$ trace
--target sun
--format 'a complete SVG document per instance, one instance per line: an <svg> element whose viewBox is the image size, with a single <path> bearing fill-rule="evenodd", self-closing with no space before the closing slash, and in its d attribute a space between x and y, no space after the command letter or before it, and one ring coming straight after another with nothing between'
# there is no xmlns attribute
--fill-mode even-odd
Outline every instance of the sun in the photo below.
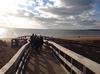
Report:
<svg viewBox="0 0 100 74"><path fill-rule="evenodd" d="M4 28L0 28L0 38L4 37L7 32L8 31Z"/></svg>

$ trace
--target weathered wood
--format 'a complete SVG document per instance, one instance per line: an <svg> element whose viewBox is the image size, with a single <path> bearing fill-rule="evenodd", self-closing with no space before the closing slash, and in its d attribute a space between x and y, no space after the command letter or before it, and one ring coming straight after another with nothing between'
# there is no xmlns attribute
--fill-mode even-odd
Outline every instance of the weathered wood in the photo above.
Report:
<svg viewBox="0 0 100 74"><path fill-rule="evenodd" d="M68 66L78 74L83 74L83 72L81 71L71 63L68 61L57 52L54 50L52 51L56 52L57 56L58 54L60 59L61 58Z"/></svg>
<svg viewBox="0 0 100 74"><path fill-rule="evenodd" d="M29 42L27 43L20 48L19 50L12 58L7 64L0 69L0 74L10 74L15 73L15 70L17 70L19 63L20 63L23 56L23 52L24 54L29 46Z"/></svg>
<svg viewBox="0 0 100 74"><path fill-rule="evenodd" d="M11 42L11 47L18 47L19 45L19 40L17 39L12 39Z"/></svg>
<svg viewBox="0 0 100 74"><path fill-rule="evenodd" d="M40 55L39 55L34 52L31 53L30 58L27 64L25 65L27 65L25 71L25 73L23 74L69 74L67 73L66 73L62 67L59 65L61 65L58 61L58 60L53 57L52 58L51 52L52 51L47 48L49 47L43 47L43 49L41 51Z"/></svg>
<svg viewBox="0 0 100 74"><path fill-rule="evenodd" d="M97 63L85 57L74 52L66 48L65 48L58 44L54 42L50 41L47 42L53 45L61 51L69 56L77 61L82 64L86 67L92 71L97 74L100 74L100 64ZM99 59L98 58L98 60L99 60Z"/></svg>
<svg viewBox="0 0 100 74"><path fill-rule="evenodd" d="M28 42L26 41L30 39L30 35L26 35L28 36L23 36L15 38L14 37L11 41L11 47L20 47L26 43Z"/></svg>

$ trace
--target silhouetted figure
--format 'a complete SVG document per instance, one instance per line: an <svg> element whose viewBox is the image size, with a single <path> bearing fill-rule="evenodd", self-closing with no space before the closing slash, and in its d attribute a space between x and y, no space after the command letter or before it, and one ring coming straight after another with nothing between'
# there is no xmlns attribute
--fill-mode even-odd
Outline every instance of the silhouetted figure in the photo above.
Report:
<svg viewBox="0 0 100 74"><path fill-rule="evenodd" d="M42 49L43 42L44 44L43 37L42 36L38 36L34 34L32 34L32 36L30 38L30 43L33 50L34 51L38 53L39 55L40 52L41 47Z"/></svg>
<svg viewBox="0 0 100 74"><path fill-rule="evenodd" d="M41 49L44 42L43 38L44 37L40 36L40 43L39 41L40 45L40 49Z"/></svg>
<svg viewBox="0 0 100 74"><path fill-rule="evenodd" d="M34 34L32 34L32 36L30 38L30 42L32 49L35 49L35 45L34 47L35 44L34 42L35 38L34 40Z"/></svg>

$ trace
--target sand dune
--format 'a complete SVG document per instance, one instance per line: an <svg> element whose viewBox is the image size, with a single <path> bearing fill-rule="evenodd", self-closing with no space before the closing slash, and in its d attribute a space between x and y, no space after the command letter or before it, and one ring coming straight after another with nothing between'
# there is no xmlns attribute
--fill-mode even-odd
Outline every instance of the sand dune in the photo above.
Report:
<svg viewBox="0 0 100 74"><path fill-rule="evenodd" d="M0 68L4 66L13 56L18 50L18 48L11 48L10 44L12 43L9 42L5 42L7 43L7 47L5 44L1 44L0 42ZM10 41L10 40L9 39L9 41Z"/></svg>

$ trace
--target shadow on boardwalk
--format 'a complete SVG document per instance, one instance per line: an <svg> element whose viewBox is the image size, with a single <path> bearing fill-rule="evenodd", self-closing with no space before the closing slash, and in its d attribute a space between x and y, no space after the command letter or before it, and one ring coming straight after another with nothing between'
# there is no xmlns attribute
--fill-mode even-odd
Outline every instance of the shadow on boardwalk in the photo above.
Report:
<svg viewBox="0 0 100 74"><path fill-rule="evenodd" d="M60 64L56 59L52 57L51 52L49 49L45 48L44 48L39 55L35 53L31 53L31 54L28 64L27 63L25 74L66 74L66 73L62 68L60 65Z"/></svg>

